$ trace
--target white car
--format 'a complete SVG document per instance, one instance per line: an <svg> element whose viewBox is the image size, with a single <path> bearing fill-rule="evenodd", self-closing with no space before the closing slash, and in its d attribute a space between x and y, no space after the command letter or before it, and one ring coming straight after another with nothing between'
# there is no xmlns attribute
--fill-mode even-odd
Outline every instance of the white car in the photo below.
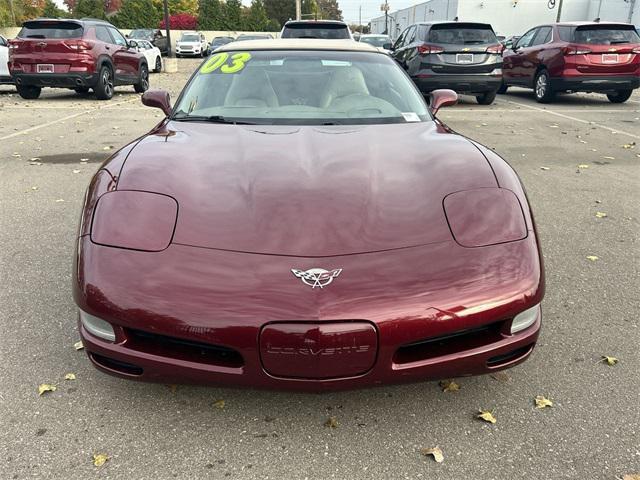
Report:
<svg viewBox="0 0 640 480"><path fill-rule="evenodd" d="M176 57L187 56L199 56L203 57L209 55L209 46L203 33L199 32L184 32L180 38L176 43Z"/></svg>
<svg viewBox="0 0 640 480"><path fill-rule="evenodd" d="M0 36L0 84L14 84L10 76L8 68L8 42L4 37Z"/></svg>
<svg viewBox="0 0 640 480"><path fill-rule="evenodd" d="M157 73L161 72L162 68L162 58L160 49L156 47L147 40L142 40L138 39L134 40L138 46L137 50L142 53L143 53L147 61L147 63L152 71Z"/></svg>

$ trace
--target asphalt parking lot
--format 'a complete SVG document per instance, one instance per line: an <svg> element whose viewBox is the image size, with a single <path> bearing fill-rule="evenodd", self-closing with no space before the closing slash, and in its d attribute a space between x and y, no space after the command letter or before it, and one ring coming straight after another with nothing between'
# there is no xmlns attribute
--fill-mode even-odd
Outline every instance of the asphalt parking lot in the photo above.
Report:
<svg viewBox="0 0 640 480"><path fill-rule="evenodd" d="M640 179L640 92L624 105L610 104L603 95L564 95L551 105L536 104L530 91L514 89L487 108L464 96L458 106L442 110L439 115L450 127L496 150L515 167L527 190L541 238L547 278L543 331L537 349L528 361L502 375L455 379L461 390L446 393L434 382L318 395L191 386L169 386L125 381L99 373L73 345L78 339L75 308L70 289L73 246L83 194L93 173L108 155L151 128L162 117L159 110L143 107L132 87L119 87L112 101L102 102L64 90L44 90L39 101L22 100L11 87L0 87L0 359L0 409L3 413L0 434L0 478L61 478L162 479L166 478L311 479L621 479L625 474L640 473ZM199 61L179 60L179 74L152 74L151 87L168 89L174 98ZM420 453L421 448L441 447L445 462L437 463ZM498 422L490 425L474 418L479 409L492 411ZM553 400L553 407L538 410L533 401L538 394ZM110 459L101 467L93 466L92 455L105 453ZM57 384L57 390L38 396L38 384ZM620 359L614 367L600 361L603 354ZM336 418L337 428L324 426L329 417ZM75 373L76 380L64 380L66 373Z"/></svg>

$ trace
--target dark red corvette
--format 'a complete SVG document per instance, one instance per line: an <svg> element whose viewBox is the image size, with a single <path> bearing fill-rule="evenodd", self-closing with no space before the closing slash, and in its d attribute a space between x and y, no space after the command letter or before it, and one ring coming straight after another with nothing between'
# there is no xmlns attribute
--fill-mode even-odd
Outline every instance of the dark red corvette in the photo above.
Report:
<svg viewBox="0 0 640 480"><path fill-rule="evenodd" d="M74 296L80 311L80 332L90 359L100 370L126 378L174 383L189 382L316 391L487 373L518 364L530 355L539 334L544 281L538 241L524 190L514 171L492 151L453 132L433 117L439 107L455 103L455 92L434 91L430 110L410 80L391 58L368 45L347 41L273 40L227 44L201 65L172 109L165 92L147 92L142 102L162 108L168 116L149 133L116 153L96 174L88 190L80 226L74 276Z"/></svg>

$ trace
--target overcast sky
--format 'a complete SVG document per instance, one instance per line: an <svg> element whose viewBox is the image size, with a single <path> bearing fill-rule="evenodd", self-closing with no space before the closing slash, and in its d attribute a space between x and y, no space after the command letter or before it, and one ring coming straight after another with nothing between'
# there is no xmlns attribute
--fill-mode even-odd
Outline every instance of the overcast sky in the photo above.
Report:
<svg viewBox="0 0 640 480"><path fill-rule="evenodd" d="M339 6L343 12L343 16L346 21L350 23L357 23L359 19L359 10L362 6L362 21L365 25L370 19L381 15L380 6L385 0L338 0ZM420 3L425 0L389 0L390 11L392 11L407 7L411 5ZM245 5L249 5L252 0L242 0ZM58 5L63 6L62 0L54 0Z"/></svg>

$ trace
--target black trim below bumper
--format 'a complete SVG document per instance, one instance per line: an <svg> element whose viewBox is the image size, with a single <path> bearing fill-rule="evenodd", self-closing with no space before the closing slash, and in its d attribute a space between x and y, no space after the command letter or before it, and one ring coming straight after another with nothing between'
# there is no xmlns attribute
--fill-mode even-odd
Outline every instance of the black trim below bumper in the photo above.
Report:
<svg viewBox="0 0 640 480"><path fill-rule="evenodd" d="M92 87L97 84L98 78L97 74L76 73L54 74L28 74L17 72L11 72L16 85L23 86L52 87L65 88Z"/></svg>
<svg viewBox="0 0 640 480"><path fill-rule="evenodd" d="M12 77L10 76L6 76L0 75L0 85L5 85L3 84L9 85L13 85L14 83L14 81Z"/></svg>
<svg viewBox="0 0 640 480"><path fill-rule="evenodd" d="M554 91L563 91L567 90L571 91L594 92L609 92L619 90L627 90L640 88L640 77L636 76L610 76L586 77L575 78L569 77L563 77L551 78L551 86Z"/></svg>
<svg viewBox="0 0 640 480"><path fill-rule="evenodd" d="M501 85L502 79L502 75L488 74L471 74L467 75L449 74L429 74L429 77L411 77L422 93L429 93L437 89L451 89L459 93L471 93L476 94L497 91Z"/></svg>

